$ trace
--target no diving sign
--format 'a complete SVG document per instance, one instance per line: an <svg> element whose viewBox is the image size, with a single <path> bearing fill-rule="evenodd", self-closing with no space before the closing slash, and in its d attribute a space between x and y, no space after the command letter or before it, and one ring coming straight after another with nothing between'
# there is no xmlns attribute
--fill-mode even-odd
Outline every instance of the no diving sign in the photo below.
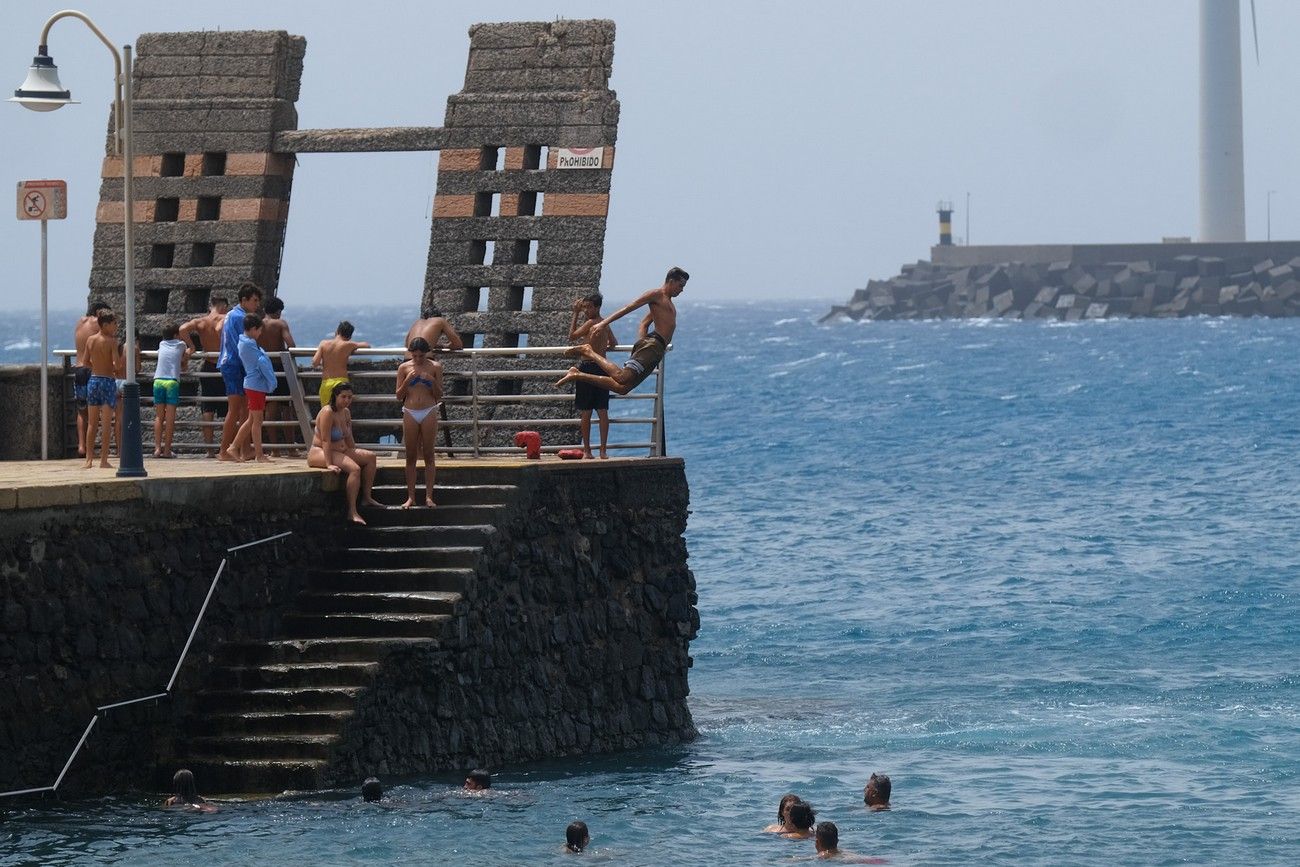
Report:
<svg viewBox="0 0 1300 867"><path fill-rule="evenodd" d="M558 148L556 167L561 170L572 169L603 169L603 147L587 148L562 148Z"/></svg>
<svg viewBox="0 0 1300 867"><path fill-rule="evenodd" d="M67 186L65 180L29 180L17 182L17 219L22 220L48 220L65 219L67 215Z"/></svg>

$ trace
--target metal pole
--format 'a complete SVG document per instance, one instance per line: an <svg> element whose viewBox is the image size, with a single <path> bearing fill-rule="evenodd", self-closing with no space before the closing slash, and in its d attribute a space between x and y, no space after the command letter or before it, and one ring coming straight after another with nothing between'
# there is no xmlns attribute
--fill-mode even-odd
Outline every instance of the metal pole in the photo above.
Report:
<svg viewBox="0 0 1300 867"><path fill-rule="evenodd" d="M472 450L475 458L480 457L478 385L477 355L472 353L470 357L471 367L471 400L472 422Z"/></svg>
<svg viewBox="0 0 1300 867"><path fill-rule="evenodd" d="M41 393L41 460L48 460L48 417L49 413L48 398L48 370L49 366L48 327L48 221L43 219L41 223Z"/></svg>
<svg viewBox="0 0 1300 867"><path fill-rule="evenodd" d="M125 261L124 275L127 367L127 380L123 390L123 429L117 477L145 477L147 473L144 467L141 436L139 384L136 379L136 343L133 221L133 158L132 83L133 71L132 48L129 44L122 48L123 68L119 83L123 116L121 120L123 161L124 243Z"/></svg>
<svg viewBox="0 0 1300 867"><path fill-rule="evenodd" d="M208 606L228 560L223 558L215 575L196 619L172 674L165 689L168 694L175 683L198 629L202 622Z"/></svg>

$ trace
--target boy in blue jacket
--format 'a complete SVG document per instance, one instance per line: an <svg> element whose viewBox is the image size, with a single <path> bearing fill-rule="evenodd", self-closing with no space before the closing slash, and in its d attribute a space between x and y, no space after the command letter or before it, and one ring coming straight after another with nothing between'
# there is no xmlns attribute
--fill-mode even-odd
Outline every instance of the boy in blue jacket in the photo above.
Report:
<svg viewBox="0 0 1300 867"><path fill-rule="evenodd" d="M247 399L248 417L240 427L226 453L229 460L246 461L245 451L251 440L253 455L257 462L271 462L270 458L263 453L262 426L266 405L267 395L275 391L276 385L275 371L269 358L258 342L263 326L262 316L250 312L244 319L243 327L244 331L238 342L238 355L245 374L242 385Z"/></svg>

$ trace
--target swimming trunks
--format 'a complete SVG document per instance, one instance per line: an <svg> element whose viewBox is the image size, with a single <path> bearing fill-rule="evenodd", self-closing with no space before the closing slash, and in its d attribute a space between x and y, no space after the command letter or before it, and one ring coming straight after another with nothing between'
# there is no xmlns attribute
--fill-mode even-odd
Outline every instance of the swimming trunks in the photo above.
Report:
<svg viewBox="0 0 1300 867"><path fill-rule="evenodd" d="M179 380L166 378L154 378L153 383L153 398L155 406L179 405L180 385Z"/></svg>
<svg viewBox="0 0 1300 867"><path fill-rule="evenodd" d="M243 384L246 374L244 367L237 359L220 366L219 365L226 396L241 396L245 393Z"/></svg>
<svg viewBox="0 0 1300 867"><path fill-rule="evenodd" d="M580 411L607 410L610 402L610 390L579 380L575 382L574 403L575 409ZM582 362L578 368L580 372L601 376L607 375L604 370L598 363L588 360Z"/></svg>
<svg viewBox="0 0 1300 867"><path fill-rule="evenodd" d="M85 409L87 405L87 384L91 374L91 368L79 365L73 367L74 393L76 404L78 409Z"/></svg>
<svg viewBox="0 0 1300 867"><path fill-rule="evenodd" d="M631 356L625 364L624 368L632 370L635 375L632 381L628 384L629 388L634 387L646 379L663 359L666 351L666 341L658 334L652 331L648 336L639 340L634 344Z"/></svg>
<svg viewBox="0 0 1300 867"><path fill-rule="evenodd" d="M323 379L320 386L318 394L322 406L328 405L333 391L338 384L348 382L347 377L329 377Z"/></svg>
<svg viewBox="0 0 1300 867"><path fill-rule="evenodd" d="M267 392L260 391L249 388L245 388L245 393L247 400L247 406L250 411L264 411L266 406Z"/></svg>
<svg viewBox="0 0 1300 867"><path fill-rule="evenodd" d="M438 409L441 404L435 404L432 406L420 409L414 409L403 406L403 412L410 416L413 421L418 425L423 423L430 413Z"/></svg>
<svg viewBox="0 0 1300 867"><path fill-rule="evenodd" d="M221 398L221 401L201 401L201 413L211 413L216 417L225 417L227 406L225 400L225 393L222 378L214 376L201 376L199 380L200 392L203 397ZM204 360L201 366L201 373L217 373L218 369L214 361Z"/></svg>
<svg viewBox="0 0 1300 867"><path fill-rule="evenodd" d="M87 401L89 406L107 406L115 409L117 402L116 380L111 377L96 376L92 375L88 380L87 387Z"/></svg>

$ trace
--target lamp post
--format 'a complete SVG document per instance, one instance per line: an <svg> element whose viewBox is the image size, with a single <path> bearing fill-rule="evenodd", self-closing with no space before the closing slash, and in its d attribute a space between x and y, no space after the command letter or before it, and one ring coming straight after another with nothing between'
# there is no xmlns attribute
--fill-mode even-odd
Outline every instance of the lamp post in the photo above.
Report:
<svg viewBox="0 0 1300 867"><path fill-rule="evenodd" d="M111 52L115 66L114 116L115 120L115 152L121 154L123 161L123 187L125 260L124 275L127 380L123 390L123 433L119 448L118 476L137 477L147 476L143 463L141 437L139 385L136 378L136 355L133 220L133 161L131 80L132 76L132 47L124 44L120 53L89 17L76 10L65 10L56 13L47 20L42 30L37 52L25 81L10 100L34 111L51 111L75 102L59 81L57 67L48 53L48 36L53 23L65 17L76 18L86 24Z"/></svg>

